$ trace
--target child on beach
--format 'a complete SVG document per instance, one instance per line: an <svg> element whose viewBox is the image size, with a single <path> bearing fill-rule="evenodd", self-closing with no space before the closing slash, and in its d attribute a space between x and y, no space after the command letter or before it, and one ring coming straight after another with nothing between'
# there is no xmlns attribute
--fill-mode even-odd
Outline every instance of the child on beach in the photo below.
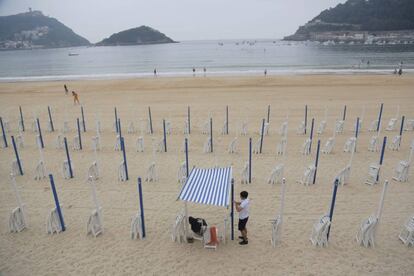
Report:
<svg viewBox="0 0 414 276"><path fill-rule="evenodd" d="M79 100L78 95L75 91L72 91L73 101L74 99L74 105L79 104L80 104Z"/></svg>
<svg viewBox="0 0 414 276"><path fill-rule="evenodd" d="M249 218L249 205L248 192L243 190L240 194L241 202L234 201L237 212L239 212L239 216L238 229L241 233L242 236L239 236L240 239L242 239L242 241L238 243L241 245L248 245L247 230L246 226Z"/></svg>
<svg viewBox="0 0 414 276"><path fill-rule="evenodd" d="M68 93L68 89L66 84L64 84L65 95L69 94Z"/></svg>

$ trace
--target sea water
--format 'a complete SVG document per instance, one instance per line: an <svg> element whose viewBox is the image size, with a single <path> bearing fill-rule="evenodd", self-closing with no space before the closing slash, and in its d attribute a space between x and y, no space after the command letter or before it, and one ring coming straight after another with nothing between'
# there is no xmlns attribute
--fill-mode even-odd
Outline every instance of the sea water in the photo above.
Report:
<svg viewBox="0 0 414 276"><path fill-rule="evenodd" d="M155 68L158 76L192 76L194 67L196 76L233 75L263 75L266 69L269 75L276 74L353 74L364 73L391 74L402 62L404 72L414 72L414 45L325 45L309 42L289 42L278 40L241 40L201 41L184 41L179 43L152 45L101 47L86 47L5 51L0 51L0 82L56 80L91 79L110 79L144 77L151 77Z"/></svg>

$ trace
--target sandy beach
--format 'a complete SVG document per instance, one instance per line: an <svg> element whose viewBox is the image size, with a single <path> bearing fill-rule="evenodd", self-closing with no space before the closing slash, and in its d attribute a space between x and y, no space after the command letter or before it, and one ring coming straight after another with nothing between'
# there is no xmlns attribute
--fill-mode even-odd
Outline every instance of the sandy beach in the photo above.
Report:
<svg viewBox="0 0 414 276"><path fill-rule="evenodd" d="M401 243L398 235L405 221L414 214L414 176L412 171L408 183L390 181L398 161L407 159L414 131L404 132L400 151L386 150L379 185L365 185L369 164L378 162L381 153L367 151L372 132L367 132L370 122L377 118L380 104L384 103L381 137L387 136L389 141L399 132L400 117L395 131L384 131L389 119L394 117L399 104L401 115L414 120L414 76L372 75L310 75L304 76L159 78L90 81L15 83L0 83L0 115L11 123L9 136L17 134L19 111L18 106L22 107L26 125L24 148L20 149L25 174L16 178L28 219L28 229L18 234L8 233L8 220L11 210L17 206L8 176L14 155L12 146L0 150L0 275L241 275L412 275L414 270L414 251ZM172 223L184 204L176 200L181 186L177 181L177 171L185 156L181 150L184 138L183 129L187 114L187 106L191 106L192 130L190 137L189 163L191 167L233 166L236 196L243 190L248 190L251 200L248 246L240 246L236 240L221 244L216 251L204 249L200 242L179 245L171 240ZM356 118L362 116L364 105L366 111L353 162L350 183L339 187L328 248L315 248L309 240L314 222L330 209L333 178L349 162L350 154L342 152L345 141L354 134ZM34 171L39 155L31 125L34 116L39 116L45 145L44 152L46 167L54 176L67 227L65 232L55 235L46 234L45 218L54 204L49 180L34 181ZM90 187L86 182L87 169L94 159L91 137L95 135L95 117L100 118L102 125L102 148L98 155L102 176L96 183L98 198L103 208L104 234L96 238L86 235L86 223L93 206ZM76 118L81 118L80 106L74 106L71 95L64 96L63 83L77 92L85 112L86 132L82 134L84 150L70 151L74 166L74 179L65 180L60 171L66 152L55 148L55 139L66 117L72 130L67 135L70 145L76 133ZM130 222L138 209L137 177L146 177L146 170L155 157L160 181L152 183L143 182L143 188L147 236L146 240L130 240ZM280 201L280 184L266 184L273 166L284 162L287 185L282 241L275 249L270 245L271 229L270 220L277 214ZM323 144L332 136L335 120L341 119L344 105L348 107L344 133L337 135L333 154L321 154L316 184L307 187L298 183L306 167L314 162L317 139ZM361 221L377 211L384 179L390 180L382 218L378 229L375 248L363 248L354 241ZM253 156L253 182L247 186L240 183L242 169L248 158L248 139L258 140L262 119L267 117L267 106L271 104L270 133L264 137L263 154ZM301 155L300 149L307 136L296 134L296 129L303 119L305 104L309 107L308 119L315 118L315 130L328 107L327 129L321 136L315 134L311 156ZM121 152L114 151L115 135L113 128L115 106L121 119L126 145L130 181L122 182L117 181L117 168L122 159ZM188 203L189 215L206 219L209 224L220 226L229 209ZM201 126L211 113L213 119L214 153L203 153L203 143L208 136L201 134ZM171 120L172 134L167 136L168 152L153 154L152 143L162 139L162 119ZM276 156L276 144L280 140L279 127L289 115L288 149L286 157ZM154 135L140 134L141 122L147 119L148 105L152 112ZM51 106L56 132L46 132L47 106ZM239 135L238 154L227 154L228 143ZM229 135L220 135L225 116L226 105L229 106ZM139 135L145 136L145 152L136 152L136 140ZM248 136L240 136L240 126L243 120L248 121ZM128 135L126 128L131 121L138 131Z"/></svg>

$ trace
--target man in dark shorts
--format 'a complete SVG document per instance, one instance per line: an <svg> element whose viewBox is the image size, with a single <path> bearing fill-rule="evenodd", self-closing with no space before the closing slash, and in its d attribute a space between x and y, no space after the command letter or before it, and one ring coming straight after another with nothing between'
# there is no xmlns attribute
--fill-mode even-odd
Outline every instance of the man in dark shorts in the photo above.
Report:
<svg viewBox="0 0 414 276"><path fill-rule="evenodd" d="M240 194L241 201L239 202L235 201L235 206L238 213L239 211L239 216L238 229L241 233L242 236L239 236L240 239L242 239L242 241L238 243L241 245L248 245L247 230L246 226L249 218L249 205L248 192L243 190Z"/></svg>

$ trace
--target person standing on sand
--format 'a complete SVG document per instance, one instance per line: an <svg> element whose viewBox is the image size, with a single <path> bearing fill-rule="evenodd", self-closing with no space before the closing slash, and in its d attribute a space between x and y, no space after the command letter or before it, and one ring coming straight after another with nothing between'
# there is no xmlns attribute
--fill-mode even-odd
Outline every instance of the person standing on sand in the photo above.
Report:
<svg viewBox="0 0 414 276"><path fill-rule="evenodd" d="M64 84L65 95L68 95L68 89L66 84Z"/></svg>
<svg viewBox="0 0 414 276"><path fill-rule="evenodd" d="M74 99L74 105L79 104L80 104L79 97L78 99L78 94L74 91L72 91L73 101Z"/></svg>
<svg viewBox="0 0 414 276"><path fill-rule="evenodd" d="M264 75L266 78L267 74L267 69L265 69L264 71Z"/></svg>
<svg viewBox="0 0 414 276"><path fill-rule="evenodd" d="M240 239L242 239L242 241L238 243L241 245L248 245L247 230L246 226L249 218L249 205L248 192L243 190L240 194L241 201L239 202L235 201L234 204L235 202L236 211L239 212L239 216L238 229L240 231L242 236L239 236Z"/></svg>
<svg viewBox="0 0 414 276"><path fill-rule="evenodd" d="M154 77L158 76L157 75L157 72L156 67L153 71Z"/></svg>
<svg viewBox="0 0 414 276"><path fill-rule="evenodd" d="M203 68L204 76L206 76L206 70L207 72L206 67Z"/></svg>

